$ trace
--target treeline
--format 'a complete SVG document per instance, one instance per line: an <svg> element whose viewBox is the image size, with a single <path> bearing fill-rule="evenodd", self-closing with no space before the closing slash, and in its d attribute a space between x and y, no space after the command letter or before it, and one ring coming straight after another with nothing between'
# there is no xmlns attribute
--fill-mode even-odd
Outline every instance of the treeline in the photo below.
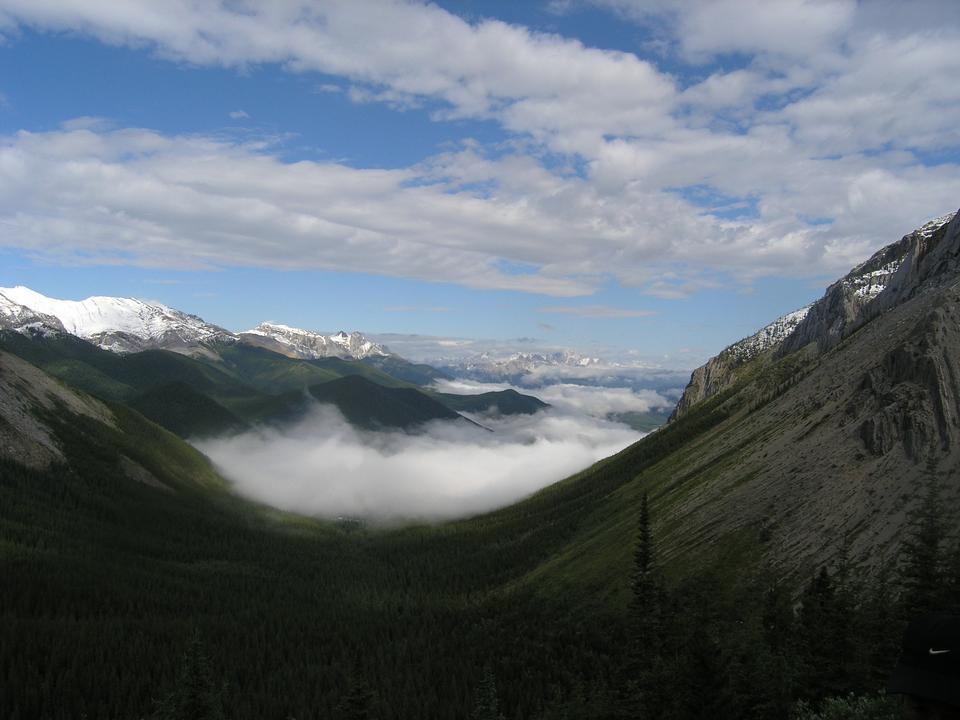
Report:
<svg viewBox="0 0 960 720"><path fill-rule="evenodd" d="M960 615L960 543L948 532L955 524L943 511L936 485L930 486L898 559L867 582L860 581L844 555L833 569L820 568L796 601L784 585L759 574L729 589L709 573L691 577L674 587L666 586L651 537L648 500L642 500L632 582L632 595L619 669L610 678L612 685L598 689L576 688L567 700L541 718L669 718L679 720L709 719L844 718L861 720L900 717L897 700L883 697L883 689L897 659L903 631L910 620L935 611Z"/></svg>
<svg viewBox="0 0 960 720"><path fill-rule="evenodd" d="M596 494L618 483L627 463L615 458L602 468L596 484L584 483L563 502L547 497L520 510L442 527L383 532L354 527L346 530L283 518L271 520L222 494L153 488L110 473L116 458L90 454L81 471L58 468L40 472L0 460L0 716L11 720L87 718L450 718L556 720L560 718L784 718L795 712L813 712L828 697L875 697L896 657L905 620L932 609L957 609L960 557L933 489L915 520L901 561L865 585L845 563L816 573L800 597L762 572L733 583L707 572L668 586L658 559L651 507L643 504L631 577L622 578L632 591L629 608L590 602L589 589L554 595L521 580L568 540Z"/></svg>

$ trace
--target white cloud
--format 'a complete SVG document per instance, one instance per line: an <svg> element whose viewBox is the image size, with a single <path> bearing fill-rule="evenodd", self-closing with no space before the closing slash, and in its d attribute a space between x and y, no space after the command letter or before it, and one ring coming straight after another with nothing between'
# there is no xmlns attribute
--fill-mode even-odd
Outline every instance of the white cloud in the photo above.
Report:
<svg viewBox="0 0 960 720"><path fill-rule="evenodd" d="M634 310L603 305L592 304L594 305L566 306L546 306L538 308L537 312L548 314L556 314L569 315L582 318L599 319L631 318L648 317L657 313L647 310Z"/></svg>
<svg viewBox="0 0 960 720"><path fill-rule="evenodd" d="M596 122L601 120L615 132L640 132L664 122L674 93L672 80L632 54L586 48L581 43L492 20L471 24L431 4L398 0L361 0L320 4L297 0L228 3L173 0L159 5L149 0L127 0L121 4L76 3L69 0L4 0L0 5L0 21L19 22L38 29L82 31L110 44L153 45L160 55L204 65L240 67L253 63L281 63L296 72L316 71L350 78L360 96L404 104L407 98L437 98L448 105L448 117L498 117L511 129L522 132L575 134L586 130L598 140Z"/></svg>
<svg viewBox="0 0 960 720"><path fill-rule="evenodd" d="M229 117L233 119L248 119L250 116L246 111L242 110L236 110L228 113Z"/></svg>
<svg viewBox="0 0 960 720"><path fill-rule="evenodd" d="M618 451L641 436L621 425L570 413L548 412L503 418L495 422L483 419L495 432L436 423L418 435L360 432L347 425L335 410L320 405L312 415L296 426L282 430L258 430L226 439L206 441L198 444L242 494L286 510L327 517L348 516L386 522L413 520L438 520L479 513L509 504Z"/></svg>
<svg viewBox="0 0 960 720"><path fill-rule="evenodd" d="M435 120L470 117L494 120L519 140L513 153L493 159L473 145L397 170L359 170L333 163L283 163L268 147L89 125L46 134L21 133L3 140L0 175L3 242L49 255L173 267L236 264L354 270L564 296L587 295L611 278L664 298L684 297L733 277L742 284L761 276L838 273L927 219L956 208L960 194L960 168L955 164L924 165L916 154L960 146L960 55L953 50L960 25L960 4L948 1L855 3L850 0L684 0L595 0L646 26L690 71L669 74L639 55L593 49L572 40L490 20L469 23L435 5L390 0L315 4L294 0L271 3L128 0L120 4L78 3L66 0L0 0L0 26L84 33L110 43L152 47L161 56L208 65L281 64L293 72L318 72L344 81L316 86L323 91L346 88L352 99L401 107L428 106ZM574 154L584 171L579 175L540 161L544 151ZM501 260L532 267L531 274L514 275L501 270ZM727 71L707 63L733 54L741 65ZM705 189L707 200L691 198L690 188ZM812 225L807 219L827 217L833 225Z"/></svg>

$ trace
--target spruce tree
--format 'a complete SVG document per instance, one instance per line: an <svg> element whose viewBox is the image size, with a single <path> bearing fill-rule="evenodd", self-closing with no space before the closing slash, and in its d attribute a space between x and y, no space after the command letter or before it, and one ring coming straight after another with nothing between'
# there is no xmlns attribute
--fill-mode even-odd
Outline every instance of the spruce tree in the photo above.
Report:
<svg viewBox="0 0 960 720"><path fill-rule="evenodd" d="M153 717L157 720L223 720L224 716L222 698L223 686L216 682L209 659L205 651L199 632L194 632L183 657L175 686L172 692L159 702Z"/></svg>
<svg viewBox="0 0 960 720"><path fill-rule="evenodd" d="M376 719L375 707L376 694L368 685L358 678L351 678L348 682L348 688L335 711L337 720L372 720Z"/></svg>
<svg viewBox="0 0 960 720"><path fill-rule="evenodd" d="M624 718L641 716L651 713L658 704L657 698L663 688L659 687L658 678L661 668L661 659L663 640L663 621L664 589L657 573L648 494L644 492L639 513L636 545L634 549L631 582L631 599L629 607L627 656L620 690L619 715Z"/></svg>
<svg viewBox="0 0 960 720"><path fill-rule="evenodd" d="M470 716L471 720L505 720L504 716L499 709L495 677L491 667L488 663L484 668L480 682L476 689L473 709Z"/></svg>
<svg viewBox="0 0 960 720"><path fill-rule="evenodd" d="M902 589L900 606L903 617L908 620L940 609L946 589L943 545L945 536L944 521L939 499L939 489L934 480L930 481L921 506L915 514L913 524L903 545L901 579Z"/></svg>

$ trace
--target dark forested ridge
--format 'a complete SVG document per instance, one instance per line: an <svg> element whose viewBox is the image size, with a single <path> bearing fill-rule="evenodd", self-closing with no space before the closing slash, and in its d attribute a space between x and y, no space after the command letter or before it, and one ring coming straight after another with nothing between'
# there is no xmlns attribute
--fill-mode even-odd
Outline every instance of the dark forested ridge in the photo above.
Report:
<svg viewBox="0 0 960 720"><path fill-rule="evenodd" d="M309 360L290 358L270 350L241 343L216 345L193 357L166 350L151 350L121 355L98 348L85 340L65 334L30 336L11 331L0 331L0 349L16 354L76 388L106 400L124 402L173 433L191 439L236 432L252 424L292 422L302 418L308 410L308 398L335 405L349 422L364 429L409 429L433 420L465 421L456 412L532 413L548 406L533 397L510 391L469 395L445 395L422 388L385 370L426 382L446 376L393 357L390 362L370 363L332 358Z"/></svg>

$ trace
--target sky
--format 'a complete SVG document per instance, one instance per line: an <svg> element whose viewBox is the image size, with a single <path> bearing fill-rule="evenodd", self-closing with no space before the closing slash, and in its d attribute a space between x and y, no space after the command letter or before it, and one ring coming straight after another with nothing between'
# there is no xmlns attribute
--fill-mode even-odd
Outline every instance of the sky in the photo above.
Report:
<svg viewBox="0 0 960 720"><path fill-rule="evenodd" d="M688 369L773 319L818 297L825 286L882 246L960 205L960 4L952 0L903 2L832 0L568 0L496 2L166 0L0 0L0 287L20 284L65 300L114 294L160 301L239 332L266 319L320 331L344 330L534 343Z"/></svg>

